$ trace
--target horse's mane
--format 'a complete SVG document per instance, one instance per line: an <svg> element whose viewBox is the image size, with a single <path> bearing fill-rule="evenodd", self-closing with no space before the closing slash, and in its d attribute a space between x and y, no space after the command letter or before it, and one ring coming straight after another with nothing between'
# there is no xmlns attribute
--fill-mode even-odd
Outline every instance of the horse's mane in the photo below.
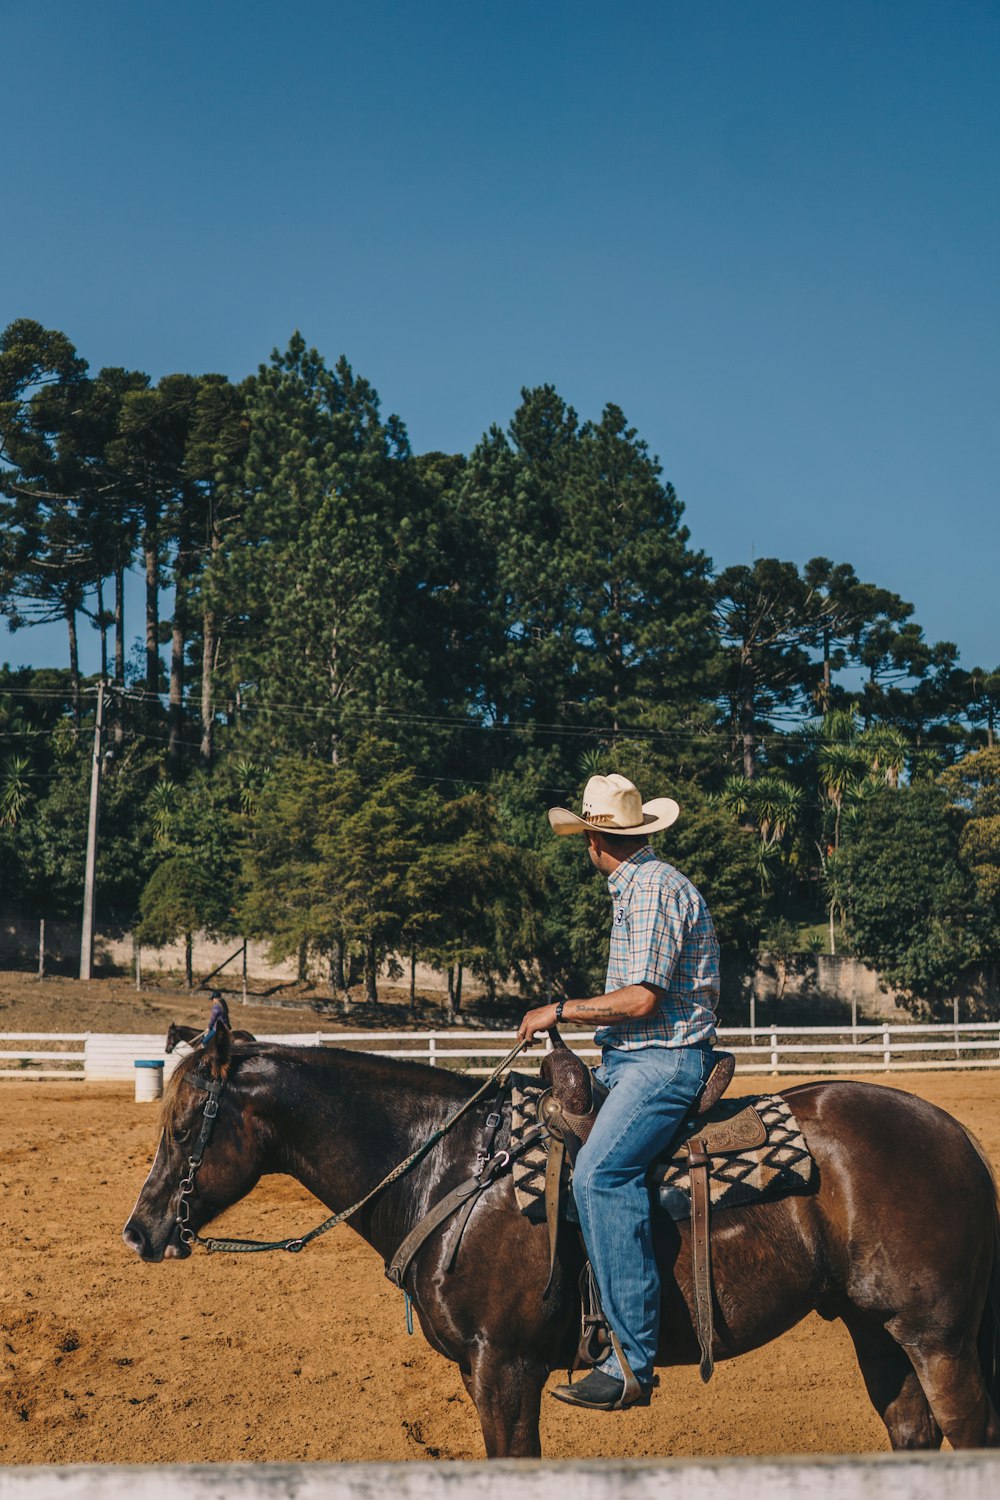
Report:
<svg viewBox="0 0 1000 1500"><path fill-rule="evenodd" d="M255 1060L271 1061L279 1066L306 1066L327 1074L345 1073L363 1080L374 1096L382 1085L408 1087L426 1095L460 1102L473 1092L479 1083L465 1074L407 1059L399 1059L343 1047L258 1041L232 1041L227 1076L237 1077L241 1064ZM196 1050L175 1069L165 1087L161 1116L161 1127L169 1140L173 1140L172 1121L178 1092L186 1076L197 1070L201 1053Z"/></svg>

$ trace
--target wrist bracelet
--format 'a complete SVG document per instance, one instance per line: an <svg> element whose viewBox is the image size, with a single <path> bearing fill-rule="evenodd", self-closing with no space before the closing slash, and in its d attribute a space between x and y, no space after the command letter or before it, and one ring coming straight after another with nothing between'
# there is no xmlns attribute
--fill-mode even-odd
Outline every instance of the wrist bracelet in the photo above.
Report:
<svg viewBox="0 0 1000 1500"><path fill-rule="evenodd" d="M562 1020L564 1008L566 1002L565 999L561 999L556 1003L555 1012L555 1017L557 1025Z"/></svg>

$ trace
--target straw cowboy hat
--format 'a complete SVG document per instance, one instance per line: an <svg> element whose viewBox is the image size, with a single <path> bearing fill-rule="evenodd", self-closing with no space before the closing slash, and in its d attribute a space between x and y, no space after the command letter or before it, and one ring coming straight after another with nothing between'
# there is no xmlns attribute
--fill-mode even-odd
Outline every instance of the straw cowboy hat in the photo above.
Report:
<svg viewBox="0 0 1000 1500"><path fill-rule="evenodd" d="M548 819L555 834L568 835L590 830L615 835L633 836L652 833L670 827L679 816L679 805L670 797L661 797L644 804L635 785L624 776L613 774L606 777L598 775L590 778L584 790L581 817L566 808L557 807L549 810Z"/></svg>

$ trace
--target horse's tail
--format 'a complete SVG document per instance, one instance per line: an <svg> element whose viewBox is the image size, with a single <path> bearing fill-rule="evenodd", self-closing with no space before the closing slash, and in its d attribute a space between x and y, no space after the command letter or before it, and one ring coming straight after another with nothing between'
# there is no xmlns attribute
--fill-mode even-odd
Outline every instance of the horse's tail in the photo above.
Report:
<svg viewBox="0 0 1000 1500"><path fill-rule="evenodd" d="M1000 1196L994 1169L981 1144L971 1132L966 1130L970 1142L988 1174L992 1189L993 1211L993 1239L992 1260L985 1303L981 1318L978 1336L978 1351L983 1381L995 1410L1000 1414Z"/></svg>

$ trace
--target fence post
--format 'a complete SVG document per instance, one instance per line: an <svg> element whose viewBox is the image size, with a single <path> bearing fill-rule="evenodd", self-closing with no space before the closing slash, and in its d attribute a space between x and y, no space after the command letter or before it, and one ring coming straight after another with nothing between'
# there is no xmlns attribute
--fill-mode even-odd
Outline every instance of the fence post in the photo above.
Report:
<svg viewBox="0 0 1000 1500"><path fill-rule="evenodd" d="M428 1045L428 1061L430 1066L436 1066L436 1039L434 1035L430 1033Z"/></svg>
<svg viewBox="0 0 1000 1500"><path fill-rule="evenodd" d="M242 963L242 1002L245 1006L248 1002L247 979L247 941L245 937L243 942Z"/></svg>
<svg viewBox="0 0 1000 1500"><path fill-rule="evenodd" d="M778 1053L777 1048L778 1044L777 1031L772 1031L770 1035L771 1055L771 1068L772 1074L778 1073Z"/></svg>
<svg viewBox="0 0 1000 1500"><path fill-rule="evenodd" d="M38 966L38 978L42 979L44 975L45 945L45 919L41 918L39 922L39 943Z"/></svg>
<svg viewBox="0 0 1000 1500"><path fill-rule="evenodd" d="M133 935L133 947L135 978L135 986L137 991L141 991L141 949Z"/></svg>
<svg viewBox="0 0 1000 1500"><path fill-rule="evenodd" d="M883 1030L883 1056L884 1068L887 1072L890 1068L891 1058L891 1049L890 1034L888 1026L885 1026Z"/></svg>

